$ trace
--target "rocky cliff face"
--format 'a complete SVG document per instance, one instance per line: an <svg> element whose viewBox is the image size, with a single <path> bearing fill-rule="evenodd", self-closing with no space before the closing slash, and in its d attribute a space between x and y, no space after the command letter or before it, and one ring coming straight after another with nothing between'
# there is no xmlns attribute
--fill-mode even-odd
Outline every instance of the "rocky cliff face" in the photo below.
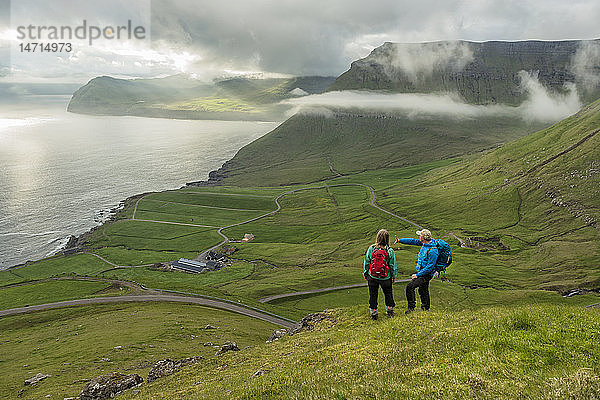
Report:
<svg viewBox="0 0 600 400"><path fill-rule="evenodd" d="M350 69L339 77L327 90L365 89L412 93L457 92L466 102L477 104L492 104L496 103L519 104L525 97L521 84L520 71L530 72L546 88L559 93L568 90L568 84L576 85L580 96L585 103L600 96L600 40L588 41L549 41L491 42L479 43L462 41L409 44L386 43L375 49L366 58L353 62Z"/></svg>

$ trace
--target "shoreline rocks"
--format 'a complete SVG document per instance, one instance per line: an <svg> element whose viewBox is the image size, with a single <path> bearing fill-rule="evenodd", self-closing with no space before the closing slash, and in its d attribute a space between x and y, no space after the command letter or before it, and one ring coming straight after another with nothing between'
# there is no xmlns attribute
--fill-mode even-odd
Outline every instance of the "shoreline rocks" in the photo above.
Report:
<svg viewBox="0 0 600 400"><path fill-rule="evenodd" d="M223 184L223 180L228 177L227 176L226 172L231 160L227 160L222 166L216 170L210 171L208 175L208 180L203 180L190 182L186 183L185 187L198 187L215 186L219 186Z"/></svg>

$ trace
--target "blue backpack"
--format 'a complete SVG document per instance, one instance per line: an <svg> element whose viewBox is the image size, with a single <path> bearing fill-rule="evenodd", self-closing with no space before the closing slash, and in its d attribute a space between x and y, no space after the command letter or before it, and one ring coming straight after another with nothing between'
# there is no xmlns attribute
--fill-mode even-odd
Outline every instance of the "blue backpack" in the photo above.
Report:
<svg viewBox="0 0 600 400"><path fill-rule="evenodd" d="M452 262L452 252L449 244L445 241L441 239L436 239L437 245L435 246L438 250L438 257L436 261L435 267L435 271L439 273L445 273L446 269Z"/></svg>

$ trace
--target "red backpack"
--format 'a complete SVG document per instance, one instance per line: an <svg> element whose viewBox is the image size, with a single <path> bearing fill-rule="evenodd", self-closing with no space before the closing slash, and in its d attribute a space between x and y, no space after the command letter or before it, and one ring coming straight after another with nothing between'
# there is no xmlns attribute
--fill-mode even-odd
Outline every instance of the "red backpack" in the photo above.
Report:
<svg viewBox="0 0 600 400"><path fill-rule="evenodd" d="M388 257L389 257L387 248L374 248L374 249L371 255L371 261L369 266L370 270L370 276L377 278L387 278L389 272L388 261Z"/></svg>

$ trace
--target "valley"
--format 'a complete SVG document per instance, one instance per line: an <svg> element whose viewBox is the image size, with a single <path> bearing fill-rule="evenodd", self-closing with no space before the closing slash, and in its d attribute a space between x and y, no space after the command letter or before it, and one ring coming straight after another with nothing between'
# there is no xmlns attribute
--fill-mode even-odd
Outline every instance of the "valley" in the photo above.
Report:
<svg viewBox="0 0 600 400"><path fill-rule="evenodd" d="M175 118L272 118L300 104L292 98L349 90L360 101L390 94L422 94L439 108L329 105L309 101L275 129L242 148L206 181L191 182L180 189L146 193L128 198L110 220L72 241L71 247L56 255L0 271L0 364L6 372L0 381L0 396L74 398L93 377L115 371L147 376L159 360L199 357L193 366L125 392L123 398L239 399L320 398L504 398L585 399L600 396L600 244L599 222L600 174L600 103L597 88L587 92L571 66L581 42L524 42L384 44L337 78L228 79L204 86L183 76L146 80L94 79L74 93L68 111L104 115L130 115ZM362 273L365 252L381 227L400 237L415 237L415 230L425 227L452 245L454 261L444 277L431 280L432 310L404 315L405 283L414 271L416 248L394 244L399 276L393 288L398 316L372 322L367 311L368 293ZM203 261L210 250L222 255L222 268L197 274L171 269L170 263L182 258ZM422 52L449 56L413 71L399 56L412 53L416 45ZM527 117L541 97L543 105L558 112L551 118ZM587 104L563 120L557 116L581 102ZM48 376L36 385L22 384L38 372ZM220 354L230 341L240 350ZM529 92L522 85L533 82Z"/></svg>

